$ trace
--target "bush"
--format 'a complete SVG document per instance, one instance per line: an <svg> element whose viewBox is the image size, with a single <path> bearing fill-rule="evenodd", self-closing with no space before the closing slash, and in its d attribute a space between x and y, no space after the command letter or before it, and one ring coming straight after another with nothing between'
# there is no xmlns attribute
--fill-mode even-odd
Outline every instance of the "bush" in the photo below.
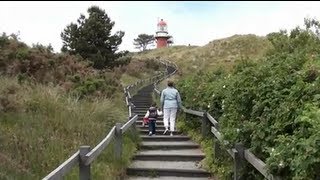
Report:
<svg viewBox="0 0 320 180"><path fill-rule="evenodd" d="M79 96L84 97L88 96L92 97L97 95L98 96L112 97L114 93L112 93L120 88L120 82L121 74L116 74L116 72L101 70L95 70L91 67L89 62L83 59L79 55L57 54L52 53L52 46L44 46L40 44L34 44L32 49L16 39L9 39L5 36L2 38L8 43L4 43L3 51L0 51L0 73L9 76L17 76L19 83L27 82L31 83L52 84L61 86L66 92L70 92ZM130 59L130 57L123 57L124 61L120 63L127 63Z"/></svg>
<svg viewBox="0 0 320 180"><path fill-rule="evenodd" d="M20 60L24 60L24 59L28 58L29 52L30 51L26 48L20 48L22 49L18 49L18 51L16 53L16 58Z"/></svg>
<svg viewBox="0 0 320 180"><path fill-rule="evenodd" d="M206 110L219 121L224 140L231 142L227 147L231 148L236 143L240 142L252 150L256 156L266 162L270 173L280 176L283 180L296 179L319 179L320 160L319 147L319 137L320 128L317 116L320 109L319 99L320 95L320 79L318 75L320 68L320 41L318 37L317 22L304 29L296 28L288 35L285 31L269 34L268 37L274 46L265 57L257 61L246 59L239 61L234 69L230 74L222 72L199 73L178 83L178 87L181 91L182 98L186 106L195 109ZM250 167L241 175L247 179L262 179L262 176ZM316 28L315 32L309 27Z"/></svg>

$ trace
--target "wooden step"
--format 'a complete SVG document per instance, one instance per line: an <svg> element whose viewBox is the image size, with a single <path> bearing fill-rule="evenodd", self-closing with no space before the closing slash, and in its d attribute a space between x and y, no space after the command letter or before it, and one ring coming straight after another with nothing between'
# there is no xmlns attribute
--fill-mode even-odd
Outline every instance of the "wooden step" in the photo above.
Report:
<svg viewBox="0 0 320 180"><path fill-rule="evenodd" d="M172 150L185 149L194 149L199 148L199 145L190 141L169 141L165 142L161 141L151 141L145 142L143 141L139 147L141 149L147 149L151 150L160 149L168 149Z"/></svg>
<svg viewBox="0 0 320 180"><path fill-rule="evenodd" d="M191 139L188 136L182 135L171 136L165 135L147 136L149 135L143 135L139 136L141 137L143 141L187 141Z"/></svg>
<svg viewBox="0 0 320 180"><path fill-rule="evenodd" d="M146 150L138 152L134 157L134 160L147 160L166 161L201 161L206 156L198 149L183 149L179 150Z"/></svg>
<svg viewBox="0 0 320 180"><path fill-rule="evenodd" d="M131 176L127 177L127 180L215 180L212 178L213 179L206 177L189 177L173 176L160 176L152 177L154 176L150 177L136 176Z"/></svg>
<svg viewBox="0 0 320 180"><path fill-rule="evenodd" d="M133 161L133 163L127 169L127 174L129 175L133 175L154 176L171 176L190 177L210 177L210 174L204 170L198 167L198 162L190 161Z"/></svg>
<svg viewBox="0 0 320 180"><path fill-rule="evenodd" d="M149 132L149 130L148 129L138 129L138 132L140 132L140 134L145 134L146 136ZM160 130L156 129L156 135L163 135L164 130ZM174 130L173 135L178 135L182 133L179 131L175 131ZM169 130L167 133L166 131L166 135L170 135L170 134Z"/></svg>

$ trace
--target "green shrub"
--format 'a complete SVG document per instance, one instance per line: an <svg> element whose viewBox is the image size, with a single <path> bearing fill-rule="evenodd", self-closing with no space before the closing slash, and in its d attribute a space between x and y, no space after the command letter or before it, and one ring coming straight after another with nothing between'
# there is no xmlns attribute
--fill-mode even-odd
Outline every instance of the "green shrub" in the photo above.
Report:
<svg viewBox="0 0 320 180"><path fill-rule="evenodd" d="M193 109L206 110L219 121L220 129L224 139L231 143L226 148L233 148L235 143L241 142L259 158L267 163L269 172L280 177L285 180L315 179L319 178L320 161L319 146L319 135L320 129L317 115L320 110L320 79L318 75L320 68L320 43L317 32L319 27L314 23L311 27L315 28L316 32L307 29L296 28L288 34L284 31L267 35L274 47L266 55L257 62L250 59L243 59L237 62L235 67L231 73L219 72L200 73L179 82L178 87L181 91L182 98L186 106ZM263 177L249 164L241 175L247 179L263 179ZM195 128L193 123L187 125L188 127Z"/></svg>
<svg viewBox="0 0 320 180"><path fill-rule="evenodd" d="M23 60L28 58L29 53L29 49L27 48L21 48L17 50L16 54L16 58L20 60Z"/></svg>

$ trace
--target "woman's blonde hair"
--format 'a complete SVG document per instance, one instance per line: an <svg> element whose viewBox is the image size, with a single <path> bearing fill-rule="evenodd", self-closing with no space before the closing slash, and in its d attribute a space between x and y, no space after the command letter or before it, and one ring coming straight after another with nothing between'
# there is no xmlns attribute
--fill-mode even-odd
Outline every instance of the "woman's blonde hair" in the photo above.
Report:
<svg viewBox="0 0 320 180"><path fill-rule="evenodd" d="M173 87L174 86L174 82L172 80L168 80L167 84L169 87Z"/></svg>

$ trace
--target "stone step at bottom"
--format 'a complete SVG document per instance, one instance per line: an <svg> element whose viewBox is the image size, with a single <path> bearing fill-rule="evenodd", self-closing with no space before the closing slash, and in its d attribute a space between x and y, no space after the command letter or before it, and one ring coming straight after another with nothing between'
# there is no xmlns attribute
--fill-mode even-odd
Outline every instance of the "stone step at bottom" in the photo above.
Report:
<svg viewBox="0 0 320 180"><path fill-rule="evenodd" d="M186 177L170 176L166 176L150 177L134 176L130 176L132 177L128 177L127 180L214 180L213 178L201 177Z"/></svg>
<svg viewBox="0 0 320 180"><path fill-rule="evenodd" d="M130 175L151 176L172 176L191 177L210 177L210 174L203 169L199 167L199 162L197 161L144 161L134 160L131 165L127 168L127 174Z"/></svg>
<svg viewBox="0 0 320 180"><path fill-rule="evenodd" d="M206 157L203 155L197 155L179 154L164 154L158 153L160 154L138 154L134 156L133 160L146 160L151 161L149 160L166 161L200 161Z"/></svg>

